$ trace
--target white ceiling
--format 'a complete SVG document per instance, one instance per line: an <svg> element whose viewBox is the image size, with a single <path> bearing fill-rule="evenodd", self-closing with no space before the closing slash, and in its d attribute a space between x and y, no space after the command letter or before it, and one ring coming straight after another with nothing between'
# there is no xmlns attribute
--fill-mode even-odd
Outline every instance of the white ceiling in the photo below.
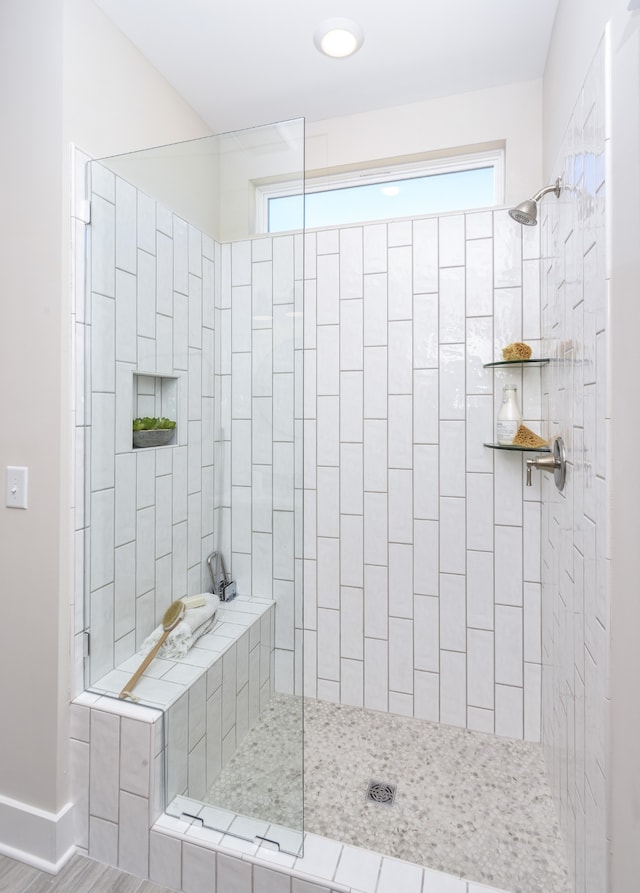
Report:
<svg viewBox="0 0 640 893"><path fill-rule="evenodd" d="M313 121L542 77L557 0L322 0L94 0L107 15L217 133L301 116ZM358 21L365 33L364 45L354 57L338 60L325 57L316 50L312 36L323 20L343 16Z"/></svg>

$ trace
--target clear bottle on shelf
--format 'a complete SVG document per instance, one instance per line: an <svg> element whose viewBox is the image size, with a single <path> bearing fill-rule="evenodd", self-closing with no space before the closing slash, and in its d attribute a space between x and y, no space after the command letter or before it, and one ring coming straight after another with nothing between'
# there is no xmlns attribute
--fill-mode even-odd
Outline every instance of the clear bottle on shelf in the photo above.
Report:
<svg viewBox="0 0 640 893"><path fill-rule="evenodd" d="M512 384L505 384L503 388L503 396L502 405L498 415L496 433L498 445L508 445L512 444L519 426L522 421L522 416L518 405L517 394L517 386Z"/></svg>

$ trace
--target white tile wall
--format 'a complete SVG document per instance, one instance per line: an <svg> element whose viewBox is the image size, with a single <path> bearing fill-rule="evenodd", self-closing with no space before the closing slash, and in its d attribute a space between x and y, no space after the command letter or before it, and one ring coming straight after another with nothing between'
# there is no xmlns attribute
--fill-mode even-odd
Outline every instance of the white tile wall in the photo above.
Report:
<svg viewBox="0 0 640 893"><path fill-rule="evenodd" d="M593 60L567 128L565 140L553 176L563 175L565 189L559 200L545 204L542 225L542 330L544 349L555 360L543 374L543 412L549 423L549 433L563 435L569 468L565 490L560 495L546 475L542 481L542 667L543 741L576 893L605 890L608 852L605 781L608 773L607 727L609 559L607 424L610 410L607 401L608 300L605 160L609 151L605 89L608 49L605 36ZM528 659L538 653L540 637L530 624L525 640L525 718L527 681L533 690L541 683ZM538 588L525 587L524 611L537 615Z"/></svg>
<svg viewBox="0 0 640 893"><path fill-rule="evenodd" d="M213 448L202 448L201 421L207 415L203 400L213 393L213 269L211 241L102 166L93 161L91 266L90 347L86 434L90 459L90 488L85 512L76 514L78 530L90 528L89 595L84 622L92 631L90 681L94 682L130 655L158 622L171 599L203 590L206 581L202 572L204 559L212 547L213 507L208 490L203 496L202 482L213 475ZM170 414L162 381L178 381L176 445L156 450L132 451L131 421L135 414ZM144 381L150 382L149 398L144 397Z"/></svg>
<svg viewBox="0 0 640 893"><path fill-rule="evenodd" d="M539 734L540 703L532 670L539 669L539 603L532 597L523 611L523 588L540 585L539 551L528 543L540 541L539 489L525 490L521 456L494 453L481 445L491 440L504 376L483 368L508 342L526 337L539 355L539 290L536 285L536 241L523 248L521 230L501 211L321 231L307 237L306 295L317 295L316 319L306 318L305 418L316 422L305 425L305 587L305 625L318 649L306 655L306 693L391 710L519 737ZM526 378L514 376L531 427L541 429L540 377ZM530 644L525 658L522 641Z"/></svg>

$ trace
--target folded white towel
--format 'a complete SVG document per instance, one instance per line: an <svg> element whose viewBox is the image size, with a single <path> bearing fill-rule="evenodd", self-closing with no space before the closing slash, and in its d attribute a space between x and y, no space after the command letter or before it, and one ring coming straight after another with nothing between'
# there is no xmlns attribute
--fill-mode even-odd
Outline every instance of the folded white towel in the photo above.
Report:
<svg viewBox="0 0 640 893"><path fill-rule="evenodd" d="M170 659L177 659L185 656L198 638L210 631L215 622L217 610L220 600L218 596L211 593L204 593L205 605L194 608L187 608L183 618L169 633L158 653L158 657ZM145 639L141 647L142 654L147 654L157 644L163 632L163 628L161 624Z"/></svg>

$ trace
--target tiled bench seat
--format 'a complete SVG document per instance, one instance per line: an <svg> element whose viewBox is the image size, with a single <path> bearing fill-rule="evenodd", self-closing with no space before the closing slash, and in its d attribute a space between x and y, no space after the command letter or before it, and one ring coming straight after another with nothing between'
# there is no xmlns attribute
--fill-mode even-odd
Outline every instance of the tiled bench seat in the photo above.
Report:
<svg viewBox="0 0 640 893"><path fill-rule="evenodd" d="M166 767L167 803L178 795L199 799L203 797L253 725L273 692L274 668L274 626L275 602L238 595L233 601L219 605L216 623L211 632L200 638L184 657L178 660L154 659L134 689L136 703L163 710L165 714ZM92 693L117 696L142 661L143 655L138 652L91 686Z"/></svg>

